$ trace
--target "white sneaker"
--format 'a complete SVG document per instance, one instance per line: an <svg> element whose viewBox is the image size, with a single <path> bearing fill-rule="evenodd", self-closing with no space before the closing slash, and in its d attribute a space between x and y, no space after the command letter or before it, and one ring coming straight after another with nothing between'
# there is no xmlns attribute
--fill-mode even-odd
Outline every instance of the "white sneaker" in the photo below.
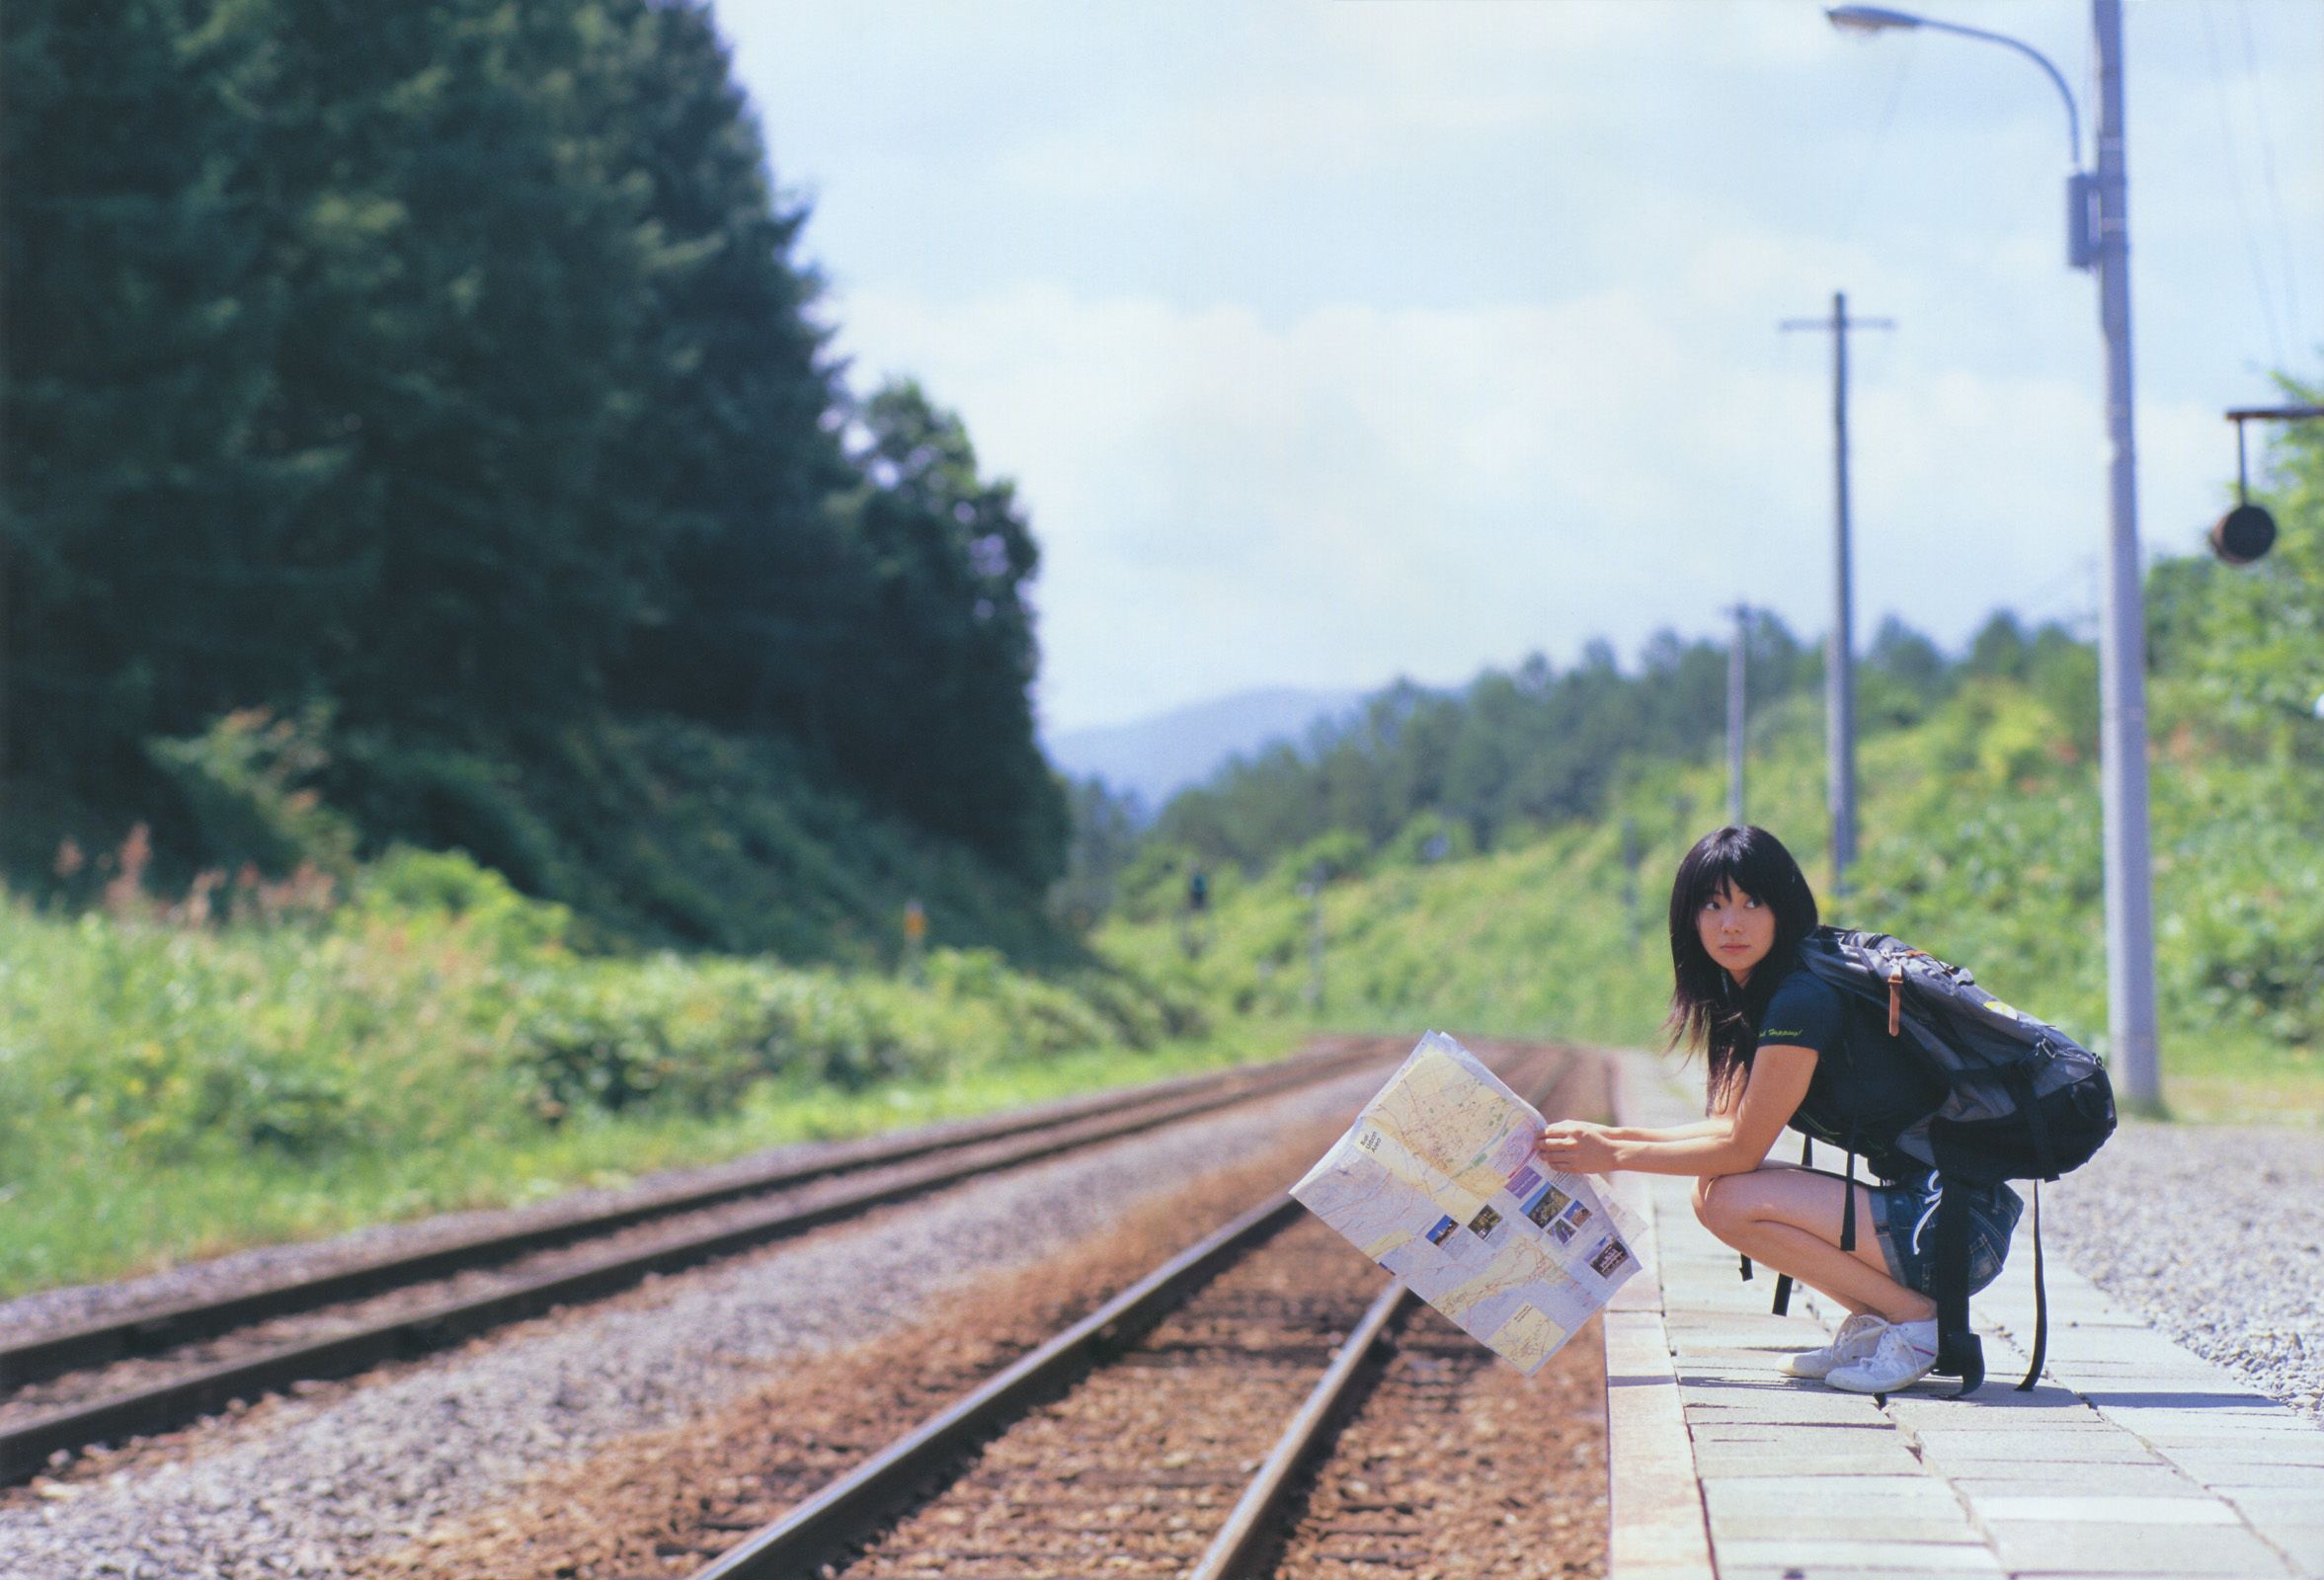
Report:
<svg viewBox="0 0 2324 1580"><path fill-rule="evenodd" d="M1900 1389L1928 1375L1935 1365L1937 1354L1937 1322L1933 1319L1895 1324L1883 1328L1870 1357L1833 1369L1824 1380L1833 1387L1864 1393L1884 1393Z"/></svg>
<svg viewBox="0 0 2324 1580"><path fill-rule="evenodd" d="M1880 1333L1889 1325L1885 1319L1873 1312L1859 1312L1848 1315L1830 1345L1787 1356L1779 1364L1779 1370L1793 1378L1825 1379L1835 1368L1872 1356Z"/></svg>

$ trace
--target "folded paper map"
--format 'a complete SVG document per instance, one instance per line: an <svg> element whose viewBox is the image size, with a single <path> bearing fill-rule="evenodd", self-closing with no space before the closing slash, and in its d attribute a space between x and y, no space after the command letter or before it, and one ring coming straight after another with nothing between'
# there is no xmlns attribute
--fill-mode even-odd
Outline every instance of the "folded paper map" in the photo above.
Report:
<svg viewBox="0 0 2324 1580"><path fill-rule="evenodd" d="M1545 1120L1453 1038L1430 1031L1341 1138L1291 1191L1297 1199L1470 1334L1531 1376L1637 1271L1637 1259L1623 1226L1588 1178L1552 1170L1532 1153Z"/></svg>

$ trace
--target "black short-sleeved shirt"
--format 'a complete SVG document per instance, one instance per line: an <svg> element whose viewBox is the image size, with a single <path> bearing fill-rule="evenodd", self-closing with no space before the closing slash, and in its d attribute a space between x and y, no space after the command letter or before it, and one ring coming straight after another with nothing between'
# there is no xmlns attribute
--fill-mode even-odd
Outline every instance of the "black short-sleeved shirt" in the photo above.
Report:
<svg viewBox="0 0 2324 1580"><path fill-rule="evenodd" d="M1897 1134L1937 1106L1945 1094L1944 1082L1886 1034L1885 1025L1866 1006L1850 1004L1839 989L1798 967L1776 987L1758 1026L1756 1046L1800 1046L1818 1054L1809 1088L1790 1122L1793 1129L1861 1153L1877 1176L1891 1180L1918 1175L1926 1167L1891 1146Z"/></svg>

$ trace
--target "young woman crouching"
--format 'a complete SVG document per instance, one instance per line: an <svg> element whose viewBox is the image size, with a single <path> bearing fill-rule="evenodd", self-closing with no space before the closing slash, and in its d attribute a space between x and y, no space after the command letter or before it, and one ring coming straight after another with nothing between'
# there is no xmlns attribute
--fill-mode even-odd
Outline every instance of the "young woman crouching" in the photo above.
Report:
<svg viewBox="0 0 2324 1580"><path fill-rule="evenodd" d="M1800 966L1799 946L1818 921L1817 904L1802 870L1779 839L1762 829L1729 827L1703 837L1680 863L1668 915L1675 978L1668 1026L1674 1040L1708 1050L1708 1119L1688 1126L1654 1129L1561 1121L1549 1126L1536 1149L1552 1166L1585 1174L1619 1170L1696 1176L1695 1207L1701 1222L1730 1247L1826 1295L1850 1312L1831 1344L1785 1358L1784 1371L1856 1392L1886 1392L1916 1382L1934 1367L1938 1350L1934 1277L1936 1175L1892 1145L1895 1137L1944 1098L1940 1077L1891 1053L1880 1038L1850 1036L1850 1013L1839 991ZM1998 1274L2023 1203L2005 1184L1976 1191L1969 1204L1969 1291L1981 1289ZM1770 1147L1787 1124L1826 1140L1847 1138L1883 1184L1850 1189L1842 1175L1765 1160Z"/></svg>

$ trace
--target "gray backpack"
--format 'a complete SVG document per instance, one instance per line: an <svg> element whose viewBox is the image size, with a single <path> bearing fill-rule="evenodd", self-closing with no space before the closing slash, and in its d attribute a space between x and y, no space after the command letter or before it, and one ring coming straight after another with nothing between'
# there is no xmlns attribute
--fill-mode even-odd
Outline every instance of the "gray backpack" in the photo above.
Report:
<svg viewBox="0 0 2324 1580"><path fill-rule="evenodd" d="M1985 1186L2009 1180L2053 1180L2088 1160L2117 1127L2112 1085L2099 1059L2061 1031L2003 1002L1978 986L1970 973L1880 933L1817 927L1802 942L1801 961L1807 971L1839 990L1851 1007L1850 1031L1884 1032L1889 1054L1916 1060L1945 1083L1946 1095L1936 1107L1889 1140L1896 1149L1933 1167L1943 1187L1935 1222L1940 1375L1962 1377L1964 1395L1984 1380L1981 1343L1967 1326L1967 1206L1955 1185ZM2030 1369L2019 1389L2033 1388L2046 1352L2046 1316L2037 1182L2033 1203L2037 1321ZM1851 1185L1843 1242L1853 1242L1854 1205Z"/></svg>

